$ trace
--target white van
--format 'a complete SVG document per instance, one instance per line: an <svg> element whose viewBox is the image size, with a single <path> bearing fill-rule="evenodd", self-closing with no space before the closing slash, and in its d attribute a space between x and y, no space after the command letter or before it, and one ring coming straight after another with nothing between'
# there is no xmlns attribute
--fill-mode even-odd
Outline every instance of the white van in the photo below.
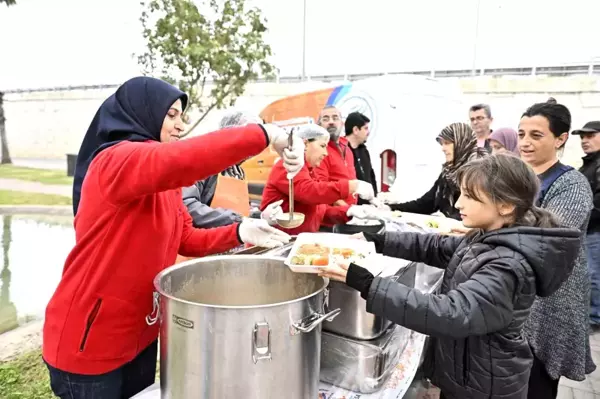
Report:
<svg viewBox="0 0 600 399"><path fill-rule="evenodd" d="M401 201L416 199L429 190L440 173L444 158L435 139L445 125L463 120L466 112L458 82L444 81L417 75L385 75L291 96L273 102L261 112L262 119L269 122L285 121L297 118L317 118L322 108L331 105L338 107L344 117L351 112L357 111L363 113L371 120L369 137L366 143L377 178L377 184L380 191L390 191ZM258 181L249 183L256 193L266 181L263 173ZM252 167L258 163L251 160L244 167L248 176L253 176ZM256 157L266 157L267 152ZM268 162L258 162L266 166Z"/></svg>

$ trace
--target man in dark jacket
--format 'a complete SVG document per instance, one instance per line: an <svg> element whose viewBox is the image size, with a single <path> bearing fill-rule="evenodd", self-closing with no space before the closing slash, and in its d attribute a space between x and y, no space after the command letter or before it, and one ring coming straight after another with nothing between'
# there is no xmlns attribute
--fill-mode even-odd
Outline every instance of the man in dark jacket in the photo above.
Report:
<svg viewBox="0 0 600 399"><path fill-rule="evenodd" d="M202 180L198 181L193 185L182 189L183 200L193 220L195 228L211 228L230 225L241 221L243 217L235 211L221 208L213 208L209 205L212 201L216 190L218 175L214 175ZM220 173L221 174L243 180L244 176L243 172L239 166L235 165Z"/></svg>
<svg viewBox="0 0 600 399"><path fill-rule="evenodd" d="M369 134L369 125L370 121L368 117L359 112L353 112L347 115L345 122L345 130L346 136L354 157L354 164L356 172L356 178L360 180L368 182L373 186L374 194L377 195L377 183L368 150L365 144ZM358 198L358 205L368 204L371 202Z"/></svg>
<svg viewBox="0 0 600 399"><path fill-rule="evenodd" d="M583 158L583 164L579 171L586 176L590 184L594 196L593 198L594 206L590 218L587 231L587 250L588 266L591 283L591 298L590 319L591 327L600 328L600 133L600 121L592 121L585 124L583 128L572 132L572 134L580 136L582 149L586 155Z"/></svg>

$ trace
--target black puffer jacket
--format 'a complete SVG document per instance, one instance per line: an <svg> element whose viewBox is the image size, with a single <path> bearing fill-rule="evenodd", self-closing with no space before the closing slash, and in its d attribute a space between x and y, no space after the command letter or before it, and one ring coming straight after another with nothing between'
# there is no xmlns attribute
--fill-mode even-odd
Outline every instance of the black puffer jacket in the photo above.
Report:
<svg viewBox="0 0 600 399"><path fill-rule="evenodd" d="M570 273L580 247L580 232L575 229L545 229L530 227L515 227L502 229L468 238L414 233L387 233L379 249L386 255L424 263L446 269L441 289L442 295L428 295L385 278L375 278L370 287L367 302L367 311L387 318L401 325L431 336L431 345L426 360L426 370L433 383L438 386L447 398L505 398L526 398L529 375L533 357L522 330L536 295L547 296L557 290Z"/></svg>
<svg viewBox="0 0 600 399"><path fill-rule="evenodd" d="M583 164L579 170L587 179L590 184L592 190L594 207L592 211L588 225L588 233L592 233L600 231L600 151L586 155L583 159Z"/></svg>

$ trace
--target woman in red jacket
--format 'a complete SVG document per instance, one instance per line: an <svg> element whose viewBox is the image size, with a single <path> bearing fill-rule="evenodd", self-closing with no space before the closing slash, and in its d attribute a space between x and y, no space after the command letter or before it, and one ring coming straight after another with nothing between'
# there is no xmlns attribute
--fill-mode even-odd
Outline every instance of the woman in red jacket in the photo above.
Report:
<svg viewBox="0 0 600 399"><path fill-rule="evenodd" d="M345 199L352 195L357 195L366 200L371 200L375 197L372 185L366 182L358 180L343 180L327 182L317 180L313 172L327 155L327 148L330 137L328 131L316 124L302 125L295 130L295 135L305 140L305 165L293 179L294 191L294 211L305 214L305 222L297 228L290 229L278 228L293 236L303 232L317 232L323 221L334 224L347 222L351 217L368 218L375 214L369 205L353 205L333 206L329 205L341 199ZM289 184L288 175L282 163L278 162L273 167L262 195L261 210L265 209L268 205L276 201L283 200L281 206L285 213L289 211Z"/></svg>
<svg viewBox="0 0 600 399"><path fill-rule="evenodd" d="M85 136L78 156L74 186L74 200L76 244L66 260L61 280L47 307L43 333L43 357L49 369L52 390L60 398L78 399L89 398L102 399L129 398L154 383L156 364L158 325L145 321L155 316L153 305L153 279L158 272L175 262L177 254L198 257L221 252L244 242L264 246L276 246L289 241L289 236L268 226L266 221L249 219L229 226L205 230L192 228L191 219L182 201L181 188L222 170L262 151L270 143L283 157L286 168L294 175L302 166L303 146L301 142L291 150L282 151L287 145L287 133L274 125L251 125L228 129L227 134L216 132L179 142L183 126L181 117L187 103L187 96L178 89L158 79L139 77L127 81L100 106Z"/></svg>

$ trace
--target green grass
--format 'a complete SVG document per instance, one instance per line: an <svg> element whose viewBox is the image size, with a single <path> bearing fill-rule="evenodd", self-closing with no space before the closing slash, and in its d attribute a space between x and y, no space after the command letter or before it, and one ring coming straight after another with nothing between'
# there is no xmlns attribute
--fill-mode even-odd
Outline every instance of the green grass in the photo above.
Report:
<svg viewBox="0 0 600 399"><path fill-rule="evenodd" d="M41 349L25 353L12 360L4 362L0 362L0 398L5 399L48 399L55 398L50 388L48 371L42 359L41 353ZM159 371L157 366L157 382L159 379Z"/></svg>
<svg viewBox="0 0 600 399"><path fill-rule="evenodd" d="M27 399L31 398L42 399L50 399L55 397L50 388L48 371L41 357L41 350L36 350L24 354L12 360L5 362L0 362L0 398L7 399Z"/></svg>
<svg viewBox="0 0 600 399"><path fill-rule="evenodd" d="M66 175L66 170L51 170L31 168L12 165L0 165L0 178L7 178L24 180L37 182L46 184L71 185L73 181L73 178Z"/></svg>
<svg viewBox="0 0 600 399"><path fill-rule="evenodd" d="M72 205L72 199L69 197L59 195L35 193L9 190L0 190L0 205Z"/></svg>

